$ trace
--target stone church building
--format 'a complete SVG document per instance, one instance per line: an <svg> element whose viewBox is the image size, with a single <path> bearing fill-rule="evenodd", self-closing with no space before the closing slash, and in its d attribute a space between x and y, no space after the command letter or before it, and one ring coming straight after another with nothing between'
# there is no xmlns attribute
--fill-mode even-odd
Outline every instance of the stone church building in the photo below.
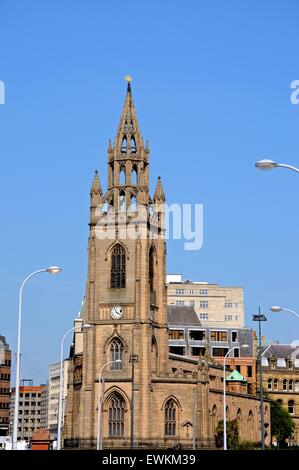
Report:
<svg viewBox="0 0 299 470"><path fill-rule="evenodd" d="M67 404L63 433L63 443L65 447L95 448L98 440L104 448L140 447L151 448L169 448L178 445L184 448L215 448L215 431L218 421L223 420L223 367L212 363L208 357L200 357L196 360L169 353L166 283L166 249L164 223L164 208L165 196L160 177L152 198L149 189L149 145L144 143L139 127L133 100L130 82L128 82L127 92L114 144L108 144L108 188L104 194L96 171L90 193L90 230L88 246L88 270L84 308L79 319L75 320L76 329L70 355ZM231 380L227 385L227 419L238 419L241 440L260 441L259 398L248 394L245 383ZM269 404L265 401L265 421L269 431ZM90 324L89 328L81 330L81 324ZM271 433L267 432L266 443Z"/></svg>

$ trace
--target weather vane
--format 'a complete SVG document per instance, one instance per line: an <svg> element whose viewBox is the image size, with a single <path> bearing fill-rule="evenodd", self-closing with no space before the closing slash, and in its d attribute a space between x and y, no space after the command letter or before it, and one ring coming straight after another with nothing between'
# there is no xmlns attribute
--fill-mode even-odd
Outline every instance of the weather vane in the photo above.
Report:
<svg viewBox="0 0 299 470"><path fill-rule="evenodd" d="M131 76L130 75L126 75L124 78L124 80L128 82L129 83L133 80Z"/></svg>

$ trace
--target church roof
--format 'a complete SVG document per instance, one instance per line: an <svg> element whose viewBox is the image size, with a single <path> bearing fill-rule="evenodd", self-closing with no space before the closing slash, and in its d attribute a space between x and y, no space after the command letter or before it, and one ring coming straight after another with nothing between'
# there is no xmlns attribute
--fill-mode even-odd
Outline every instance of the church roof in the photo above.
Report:
<svg viewBox="0 0 299 470"><path fill-rule="evenodd" d="M202 326L194 309L192 306L185 306L167 305L168 320L168 324L173 325L183 325Z"/></svg>
<svg viewBox="0 0 299 470"><path fill-rule="evenodd" d="M290 358L294 358L299 359L299 345L275 344L271 344L263 351L262 356L264 357L268 357L285 358L283 359Z"/></svg>
<svg viewBox="0 0 299 470"><path fill-rule="evenodd" d="M246 382L246 381L242 375L236 370L235 370L227 377L225 378L226 382Z"/></svg>

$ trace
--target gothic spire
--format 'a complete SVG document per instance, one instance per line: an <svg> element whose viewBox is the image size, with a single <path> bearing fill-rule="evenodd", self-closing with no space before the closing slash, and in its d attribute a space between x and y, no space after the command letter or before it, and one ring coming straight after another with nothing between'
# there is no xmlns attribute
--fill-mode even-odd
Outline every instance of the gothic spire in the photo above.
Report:
<svg viewBox="0 0 299 470"><path fill-rule="evenodd" d="M94 208L102 204L102 191L97 170L95 170L95 173L93 181L90 192L91 202L91 207Z"/></svg>
<svg viewBox="0 0 299 470"><path fill-rule="evenodd" d="M161 178L159 175L158 179L155 192L154 194L153 201L155 203L164 203L166 199L161 180Z"/></svg>
<svg viewBox="0 0 299 470"><path fill-rule="evenodd" d="M114 144L114 148L118 153L126 154L128 149L131 153L135 153L143 148L143 140L140 131L133 99L130 81L128 81L127 90L126 96L122 111Z"/></svg>

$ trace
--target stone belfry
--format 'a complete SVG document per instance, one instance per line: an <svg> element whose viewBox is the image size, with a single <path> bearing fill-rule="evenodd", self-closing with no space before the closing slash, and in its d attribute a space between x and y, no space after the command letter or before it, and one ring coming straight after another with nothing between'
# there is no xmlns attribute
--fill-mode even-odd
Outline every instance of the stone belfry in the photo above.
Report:
<svg viewBox="0 0 299 470"><path fill-rule="evenodd" d="M90 193L90 231L88 247L88 270L83 321L93 326L84 334L81 362L78 358L73 377L69 377L70 385L65 431L65 436L69 438L80 438L82 442L95 441L97 432L99 372L104 363L105 387L102 417L103 426L102 431L104 444L114 437L109 412L112 403L118 403L124 418L120 437L128 443L134 428L134 438L140 442L151 441L154 423L152 405L153 395L152 381L168 372L168 343L166 285L166 249L164 237L163 216L164 191L159 177L153 199L149 193L149 146L144 144L140 131L132 95L131 86L128 81L126 96L114 142L108 144L108 190L103 194L98 173L95 174ZM131 360L133 354L138 361L134 365L134 380ZM120 358L122 362L110 362ZM134 401L134 414L131 408Z"/></svg>

